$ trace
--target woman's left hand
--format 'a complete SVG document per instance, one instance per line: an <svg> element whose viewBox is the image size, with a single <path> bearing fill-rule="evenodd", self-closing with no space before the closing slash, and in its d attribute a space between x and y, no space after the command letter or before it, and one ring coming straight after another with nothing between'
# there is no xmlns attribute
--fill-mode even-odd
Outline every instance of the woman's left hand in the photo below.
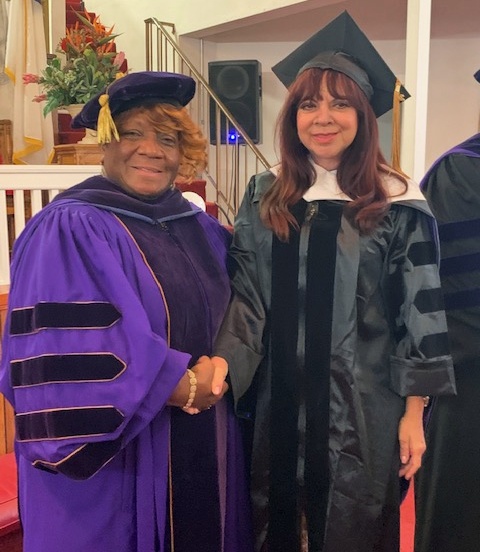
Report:
<svg viewBox="0 0 480 552"><path fill-rule="evenodd" d="M406 399L406 407L405 412L400 421L398 432L400 448L400 455L401 467L398 475L404 477L409 481L421 466L422 457L426 449L423 422L424 402L423 397L415 397L413 396Z"/></svg>

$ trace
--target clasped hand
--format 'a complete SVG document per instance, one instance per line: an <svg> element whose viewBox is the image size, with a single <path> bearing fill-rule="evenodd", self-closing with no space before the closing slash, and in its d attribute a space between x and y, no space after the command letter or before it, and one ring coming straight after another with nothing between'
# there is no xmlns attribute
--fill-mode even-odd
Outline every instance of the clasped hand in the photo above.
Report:
<svg viewBox="0 0 480 552"><path fill-rule="evenodd" d="M201 356L196 363L191 369L197 379L195 397L191 407L183 410L190 414L196 414L213 406L220 400L228 389L228 385L225 380L228 370L226 361L219 357L215 357ZM182 407L184 406L188 397L190 389L190 381L186 373L182 378L172 394L169 401L170 405Z"/></svg>

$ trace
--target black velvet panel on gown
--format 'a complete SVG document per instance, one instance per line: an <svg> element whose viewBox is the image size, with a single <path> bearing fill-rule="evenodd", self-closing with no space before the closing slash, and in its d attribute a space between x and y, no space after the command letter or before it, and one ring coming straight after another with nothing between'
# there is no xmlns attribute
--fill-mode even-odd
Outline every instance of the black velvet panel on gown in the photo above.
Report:
<svg viewBox="0 0 480 552"><path fill-rule="evenodd" d="M272 262L272 397L269 520L267 543L269 552L292 552L300 550L301 517L306 519L309 538L309 552L318 552L322 549L329 485L328 457L330 349L337 235L344 203L324 201L308 204L302 199L292 210L301 229L292 232L288 244L273 239ZM304 223L307 211L319 206L310 222ZM307 269L304 274L305 261Z"/></svg>

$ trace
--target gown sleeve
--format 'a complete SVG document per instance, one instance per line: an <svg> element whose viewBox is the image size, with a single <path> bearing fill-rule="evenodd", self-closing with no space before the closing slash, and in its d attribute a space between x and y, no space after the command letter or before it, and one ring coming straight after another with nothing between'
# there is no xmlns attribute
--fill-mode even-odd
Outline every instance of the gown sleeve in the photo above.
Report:
<svg viewBox="0 0 480 552"><path fill-rule="evenodd" d="M441 277L447 315L452 356L455 364L476 363L480 355L480 282L478 269L480 256L480 203L478 189L478 182L480 170L480 154L470 155L456 152L443 157L428 173L422 182L422 188L439 225L442 258L441 263ZM480 134L471 139L477 153L480 149Z"/></svg>
<svg viewBox="0 0 480 552"><path fill-rule="evenodd" d="M250 182L235 220L233 241L229 253L228 261L232 290L232 297L214 346L215 355L220 356L227 360L229 368L229 379L232 389L236 406L251 384L257 369L264 356L264 337L266 322L266 303L261 290L261 284L258 270L255 226L258 222L258 201L255 191L255 176Z"/></svg>
<svg viewBox="0 0 480 552"><path fill-rule="evenodd" d="M15 247L0 379L0 389L14 405L15 413L17 451L36 467L80 479L93 475L162 412L173 390L184 373L190 359L189 355L169 348L166 338L167 316L160 288L135 244L115 217L85 206L69 207L50 208L29 226L19 238Z"/></svg>
<svg viewBox="0 0 480 552"><path fill-rule="evenodd" d="M401 208L396 222L397 230L388 255L388 290L392 321L396 335L396 348L391 357L391 387L401 396L415 395L419 396L453 394L455 390L453 364L450 354L445 313L438 269L439 257L435 222L433 218L417 208Z"/></svg>

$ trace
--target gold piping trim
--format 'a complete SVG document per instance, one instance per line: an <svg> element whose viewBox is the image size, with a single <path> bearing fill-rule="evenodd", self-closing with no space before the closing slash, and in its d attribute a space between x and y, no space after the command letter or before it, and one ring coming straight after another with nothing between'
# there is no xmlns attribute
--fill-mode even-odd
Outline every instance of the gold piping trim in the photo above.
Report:
<svg viewBox="0 0 480 552"><path fill-rule="evenodd" d="M32 462L32 466L36 467L37 464L41 464L41 465L50 467L58 471L57 467L68 461L71 458L76 455L91 443L87 443L82 445L78 448L73 451L68 455L62 459L56 462L51 462L44 460L37 459ZM89 478L97 473L115 457L112 457L103 463L96 471L91 474Z"/></svg>
<svg viewBox="0 0 480 552"><path fill-rule="evenodd" d="M171 328L170 315L168 306L163 288L160 283L146 259L146 257L128 228L123 222L116 214L112 213L125 230L132 240L140 254L146 266L150 272L154 281L155 281L162 297L164 304L167 320L167 344L170 348L171 334Z"/></svg>
<svg viewBox="0 0 480 552"><path fill-rule="evenodd" d="M32 465L39 463L49 466L55 467L61 464L77 454L86 447L88 443L82 445L73 451L65 457L62 459L56 462L52 462L44 460L37 459L37 460L32 461Z"/></svg>
<svg viewBox="0 0 480 552"><path fill-rule="evenodd" d="M38 304L57 303L68 304L77 304L81 305L86 304L102 304L111 305L115 307L111 302L107 301L48 301L39 301L33 305L29 306L12 308L11 311L24 310L34 308Z"/></svg>
<svg viewBox="0 0 480 552"><path fill-rule="evenodd" d="M112 213L130 237L142 258L145 264L158 288L163 300L167 321L167 346L170 347L171 335L171 322L168 304L166 298L163 288L146 259L145 255L139 246L136 240L128 228L120 218L116 214ZM169 507L170 538L171 552L175 552L173 517L173 488L172 473L171 450L171 432L169 436L168 463Z"/></svg>

